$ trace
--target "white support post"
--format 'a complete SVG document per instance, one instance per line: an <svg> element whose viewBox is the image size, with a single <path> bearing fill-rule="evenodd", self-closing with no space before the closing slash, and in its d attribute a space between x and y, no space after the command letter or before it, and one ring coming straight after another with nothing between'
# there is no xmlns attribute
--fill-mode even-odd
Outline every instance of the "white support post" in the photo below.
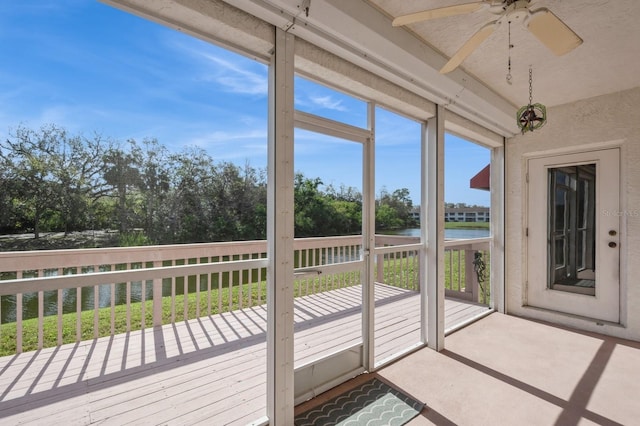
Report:
<svg viewBox="0 0 640 426"><path fill-rule="evenodd" d="M436 115L427 122L426 164L427 163L426 183L428 191L427 200L426 230L428 243L427 248L426 282L427 304L427 326L428 346L437 351L444 350L444 207L444 108L438 104L436 111Z"/></svg>
<svg viewBox="0 0 640 426"><path fill-rule="evenodd" d="M506 313L505 259L505 235L504 231L505 197L505 148L503 143L502 147L492 149L490 171L491 207L490 213L492 240L490 251L490 283L491 295L490 306L494 309L502 313Z"/></svg>
<svg viewBox="0 0 640 426"><path fill-rule="evenodd" d="M420 340L422 344L428 342L428 313L429 309L428 298L428 284L429 280L428 273L428 244L429 240L428 236L429 196L429 157L428 134L427 124L425 121L421 127L421 175L420 198L420 243L421 245L419 267L420 291L420 325L421 335Z"/></svg>
<svg viewBox="0 0 640 426"><path fill-rule="evenodd" d="M294 267L293 260L294 220L294 139L294 101L293 97L294 71L294 36L276 27L275 48L269 72L269 116L267 225L268 255L269 262L267 280L267 414L271 426L287 426L293 424L294 404L293 290Z"/></svg>
<svg viewBox="0 0 640 426"><path fill-rule="evenodd" d="M368 127L370 131L370 138L363 146L363 199L362 224L364 271L362 278L362 323L363 345L364 352L363 357L363 367L370 372L375 369L375 264L374 260L375 240L375 105L371 101L368 105Z"/></svg>

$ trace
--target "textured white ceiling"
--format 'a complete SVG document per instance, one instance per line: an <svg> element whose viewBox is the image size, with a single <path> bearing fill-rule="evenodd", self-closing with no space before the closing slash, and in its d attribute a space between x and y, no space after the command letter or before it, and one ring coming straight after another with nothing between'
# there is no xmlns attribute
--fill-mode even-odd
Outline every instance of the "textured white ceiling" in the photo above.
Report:
<svg viewBox="0 0 640 426"><path fill-rule="evenodd" d="M555 56L518 22L511 23L511 41L514 46L511 50L512 85L507 84L506 77L509 52L508 45L508 25L502 25L475 51L460 66L465 70L518 107L527 104L529 96L528 81L528 71L530 64L533 69L533 101L551 106L640 86L640 0L532 0L530 10L546 7L558 16L584 40L583 44L564 56ZM496 19L496 15L484 8L473 13L412 24L405 27L447 57L451 57L464 42L486 23ZM366 0L392 18L405 14L450 5L466 3L471 0ZM449 75L455 79L455 71Z"/></svg>

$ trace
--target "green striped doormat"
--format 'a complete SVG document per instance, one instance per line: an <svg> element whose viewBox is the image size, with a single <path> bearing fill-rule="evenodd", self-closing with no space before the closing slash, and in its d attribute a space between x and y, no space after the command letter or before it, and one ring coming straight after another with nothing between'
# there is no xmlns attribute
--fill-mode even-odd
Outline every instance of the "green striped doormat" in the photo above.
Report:
<svg viewBox="0 0 640 426"><path fill-rule="evenodd" d="M333 425L348 426L373 425L400 426L417 416L425 404L417 401L398 390L375 378L374 378L359 386L333 398L320 406L311 409L296 416L294 422L296 426L326 426Z"/></svg>

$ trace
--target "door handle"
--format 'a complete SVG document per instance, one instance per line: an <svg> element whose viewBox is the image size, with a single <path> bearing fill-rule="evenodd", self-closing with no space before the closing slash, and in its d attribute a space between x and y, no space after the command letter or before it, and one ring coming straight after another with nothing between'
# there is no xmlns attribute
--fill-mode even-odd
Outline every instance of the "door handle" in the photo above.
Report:
<svg viewBox="0 0 640 426"><path fill-rule="evenodd" d="M617 245L616 243L612 241L613 242L609 242L608 245L610 248L614 248L618 246Z"/></svg>

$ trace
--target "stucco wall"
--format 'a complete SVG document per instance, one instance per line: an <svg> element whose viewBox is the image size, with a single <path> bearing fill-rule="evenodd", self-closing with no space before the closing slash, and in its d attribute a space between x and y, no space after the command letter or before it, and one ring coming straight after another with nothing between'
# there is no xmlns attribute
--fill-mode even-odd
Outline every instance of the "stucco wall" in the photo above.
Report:
<svg viewBox="0 0 640 426"><path fill-rule="evenodd" d="M547 109L548 122L542 129L509 139L506 148L506 258L507 313L544 320L582 329L636 340L640 340L640 88L629 90ZM524 306L527 265L525 228L526 224L526 193L525 169L527 156L545 153L554 154L610 146L621 146L621 211L625 213L621 218L620 238L621 272L621 325L603 324L593 321Z"/></svg>

